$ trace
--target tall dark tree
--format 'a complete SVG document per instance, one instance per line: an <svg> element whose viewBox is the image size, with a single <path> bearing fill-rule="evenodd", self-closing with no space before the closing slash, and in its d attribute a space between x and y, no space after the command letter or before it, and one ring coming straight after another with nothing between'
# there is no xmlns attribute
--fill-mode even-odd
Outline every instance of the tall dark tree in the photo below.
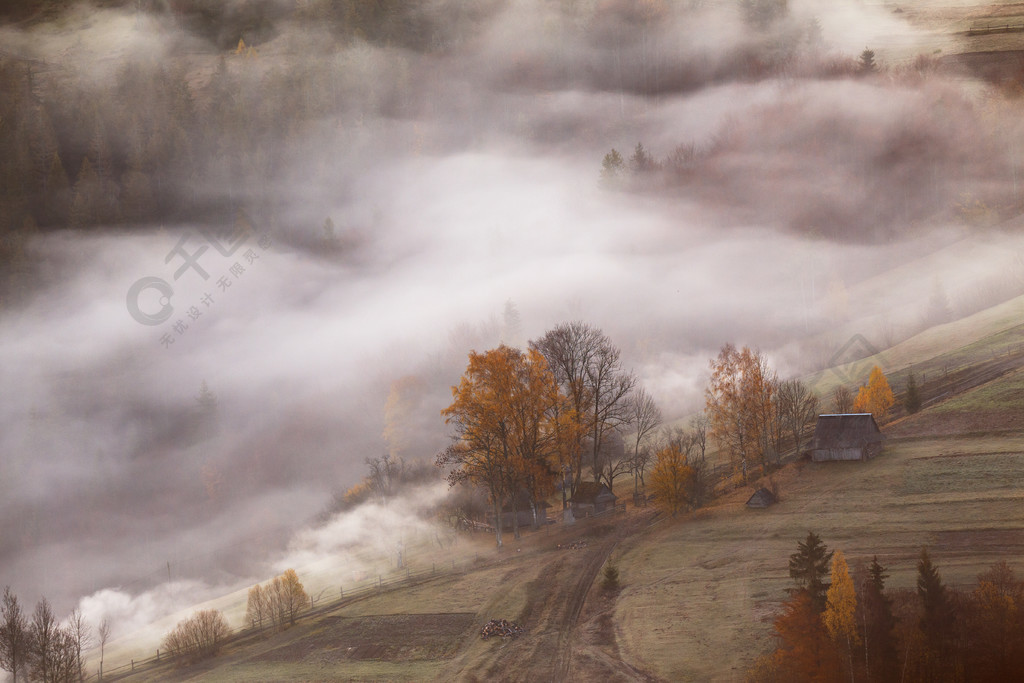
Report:
<svg viewBox="0 0 1024 683"><path fill-rule="evenodd" d="M828 585L825 579L830 573L830 564L833 554L814 532L809 531L805 540L798 543L798 550L789 557L789 574L795 581L799 588L806 590L815 609L820 613L825 610Z"/></svg>
<svg viewBox="0 0 1024 683"><path fill-rule="evenodd" d="M864 662L868 680L884 683L900 679L899 662L894 632L896 621L892 611L892 600L884 594L885 580L888 576L875 555L868 569L868 576L863 585L861 602L863 634Z"/></svg>
<svg viewBox="0 0 1024 683"><path fill-rule="evenodd" d="M917 592L921 602L921 615L918 626L925 639L924 668L932 680L940 680L941 671L948 670L952 660L951 646L953 641L955 616L950 597L937 569L932 563L926 548L922 548L918 564Z"/></svg>

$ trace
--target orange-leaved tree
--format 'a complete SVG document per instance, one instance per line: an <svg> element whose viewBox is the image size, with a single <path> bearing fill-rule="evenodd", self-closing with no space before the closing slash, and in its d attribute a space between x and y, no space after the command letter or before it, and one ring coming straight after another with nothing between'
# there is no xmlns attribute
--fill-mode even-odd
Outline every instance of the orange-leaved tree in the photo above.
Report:
<svg viewBox="0 0 1024 683"><path fill-rule="evenodd" d="M765 471L773 440L772 436L773 399L777 385L777 377L769 367L764 355L747 347L738 350L731 344L725 344L717 357L710 362L711 376L705 393L710 435L741 469L745 483L750 461L759 461Z"/></svg>
<svg viewBox="0 0 1024 683"><path fill-rule="evenodd" d="M687 453L676 443L671 441L657 452L655 462L650 474L650 488L658 507L674 516L688 505L691 481L695 472L688 462Z"/></svg>
<svg viewBox="0 0 1024 683"><path fill-rule="evenodd" d="M861 386L853 406L854 412L870 412L877 422L882 422L885 415L895 401L893 393L888 381L880 367L876 365L871 370L867 384Z"/></svg>
<svg viewBox="0 0 1024 683"><path fill-rule="evenodd" d="M824 683L837 683L842 680L842 665L836 649L830 638L809 592L799 589L785 605L783 613L775 620L774 625L779 644L770 662L772 672L771 681L812 681Z"/></svg>
<svg viewBox="0 0 1024 683"><path fill-rule="evenodd" d="M467 480L481 486L488 491L494 509L497 545L501 547L501 511L504 500L512 502L514 530L518 536L517 508L520 489L535 489L553 481L552 463L557 453L556 432L552 419L559 396L557 386L544 357L537 351L526 352L502 345L484 353L472 352L465 372L458 386L452 387L453 403L440 413L454 429L454 443L436 457L438 466L451 468L447 477L451 486Z"/></svg>

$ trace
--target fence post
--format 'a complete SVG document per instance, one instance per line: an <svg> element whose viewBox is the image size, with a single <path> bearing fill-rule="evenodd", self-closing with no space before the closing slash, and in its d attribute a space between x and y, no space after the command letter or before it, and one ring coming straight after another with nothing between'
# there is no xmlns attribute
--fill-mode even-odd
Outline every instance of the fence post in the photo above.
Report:
<svg viewBox="0 0 1024 683"><path fill-rule="evenodd" d="M135 664L134 659L131 659L131 670L133 673Z"/></svg>

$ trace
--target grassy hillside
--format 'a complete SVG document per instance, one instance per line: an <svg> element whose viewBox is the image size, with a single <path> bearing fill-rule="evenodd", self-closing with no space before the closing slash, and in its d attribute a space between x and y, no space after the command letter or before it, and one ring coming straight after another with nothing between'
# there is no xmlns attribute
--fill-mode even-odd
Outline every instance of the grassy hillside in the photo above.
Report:
<svg viewBox="0 0 1024 683"><path fill-rule="evenodd" d="M999 559L1020 567L1024 557L1024 424L1020 408L1024 390L1024 371L1017 370L890 426L883 455L868 463L804 463L788 467L776 476L783 502L767 510L747 510L743 504L756 485L737 491L680 522L666 521L620 560L625 588L615 608L618 641L625 657L662 678L672 680L733 680L759 653L771 648L771 622L791 585L786 561L809 530L816 531L831 548L842 549L852 563L867 562L875 555L890 569L890 587L913 587L916 557L922 546L928 546L947 583L968 583ZM954 436L945 428L952 416L961 427L986 419L987 431Z"/></svg>

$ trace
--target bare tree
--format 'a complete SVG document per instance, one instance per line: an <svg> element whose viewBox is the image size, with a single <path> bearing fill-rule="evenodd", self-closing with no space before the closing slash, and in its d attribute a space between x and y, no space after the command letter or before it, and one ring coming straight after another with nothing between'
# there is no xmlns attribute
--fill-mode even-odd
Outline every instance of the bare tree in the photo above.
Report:
<svg viewBox="0 0 1024 683"><path fill-rule="evenodd" d="M93 643L93 639L90 625L85 620L80 609L76 607L68 618L67 623L67 627L68 633L71 637L74 648L75 667L78 680L84 680L84 669L82 659L82 651L90 648Z"/></svg>
<svg viewBox="0 0 1024 683"><path fill-rule="evenodd" d="M832 397L833 409L835 413L840 414L850 413L853 408L854 398L852 391L844 385L839 385L832 391Z"/></svg>
<svg viewBox="0 0 1024 683"><path fill-rule="evenodd" d="M401 458L392 458L389 453L385 453L381 456L376 458L367 458L365 462L369 469L367 479L371 488L383 504L387 503L394 493L396 487L400 482L405 469L405 461Z"/></svg>
<svg viewBox="0 0 1024 683"><path fill-rule="evenodd" d="M814 421L818 414L819 402L817 396L804 384L798 380L793 379L783 382L779 386L778 399L783 423L786 429L792 437L797 457L802 453L803 435L808 425Z"/></svg>
<svg viewBox="0 0 1024 683"><path fill-rule="evenodd" d="M530 348L539 351L546 360L557 381L568 398L577 428L574 432L574 441L567 450L568 465L574 473L570 491L574 494L582 478L584 456L583 437L589 438L591 461L590 465L595 481L603 481L610 485L615 476L597 462L607 434L623 425L629 420L628 397L637 383L636 376L622 369L619 349L613 345L606 335L595 327L577 321L558 325L539 339L530 342Z"/></svg>
<svg viewBox="0 0 1024 683"><path fill-rule="evenodd" d="M0 606L0 668L7 671L11 672L14 683L18 681L19 673L24 673L26 668L30 644L30 637L28 621L20 606L17 597L12 593L10 586L6 585Z"/></svg>
<svg viewBox="0 0 1024 683"><path fill-rule="evenodd" d="M111 632L112 626L109 616L105 615L101 621L97 628L97 634L100 651L100 672L99 676L101 680L103 673L104 653L105 647L109 640Z"/></svg>
<svg viewBox="0 0 1024 683"><path fill-rule="evenodd" d="M633 452L630 464L634 479L634 499L638 494L638 487L646 461L641 466L641 444L646 439L659 427L662 421L662 414L653 399L642 386L641 387L631 395L629 403L629 421L632 427L636 430L633 445Z"/></svg>
<svg viewBox="0 0 1024 683"><path fill-rule="evenodd" d="M44 598L37 604L30 623L30 643L28 663L32 678L44 681L70 681L77 678L75 666L76 661L74 639L68 629L60 628L48 601Z"/></svg>

